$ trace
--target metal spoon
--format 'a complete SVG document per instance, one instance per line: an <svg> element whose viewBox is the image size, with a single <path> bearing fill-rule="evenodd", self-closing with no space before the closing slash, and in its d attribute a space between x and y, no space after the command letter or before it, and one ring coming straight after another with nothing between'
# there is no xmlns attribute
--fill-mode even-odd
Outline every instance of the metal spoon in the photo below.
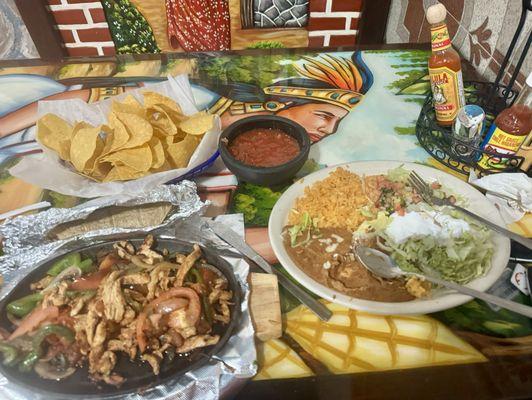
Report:
<svg viewBox="0 0 532 400"><path fill-rule="evenodd" d="M482 300L496 305L522 315L532 318L532 307L521 304L511 301L461 285L435 277L419 274L406 272L399 268L387 254L375 249L363 246L355 246L354 250L355 254L362 265L375 275L383 278L390 279L396 278L402 276L415 275L433 283Z"/></svg>

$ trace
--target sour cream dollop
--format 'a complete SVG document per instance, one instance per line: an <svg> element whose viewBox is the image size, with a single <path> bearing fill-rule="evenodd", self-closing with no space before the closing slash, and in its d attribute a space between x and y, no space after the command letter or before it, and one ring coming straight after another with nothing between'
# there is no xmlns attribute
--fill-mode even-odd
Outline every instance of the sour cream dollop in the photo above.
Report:
<svg viewBox="0 0 532 400"><path fill-rule="evenodd" d="M390 217L392 220L385 230L386 235L391 238L394 242L401 244L413 237L417 237L432 236L443 241L461 236L466 232L471 230L470 225L465 221L440 212L434 211L423 212L411 211L402 216L394 212Z"/></svg>

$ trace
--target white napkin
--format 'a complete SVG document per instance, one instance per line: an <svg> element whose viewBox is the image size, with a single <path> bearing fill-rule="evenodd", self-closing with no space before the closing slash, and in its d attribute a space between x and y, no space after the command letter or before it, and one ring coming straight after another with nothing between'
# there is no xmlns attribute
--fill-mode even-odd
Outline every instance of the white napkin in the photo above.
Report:
<svg viewBox="0 0 532 400"><path fill-rule="evenodd" d="M527 212L532 212L532 179L523 173L502 173L487 175L479 179L471 169L469 179L469 183L473 185L481 188L487 191L507 196L519 201ZM488 193L485 196L498 207L505 222L509 224L519 220L525 215L525 212L517 207L515 203Z"/></svg>

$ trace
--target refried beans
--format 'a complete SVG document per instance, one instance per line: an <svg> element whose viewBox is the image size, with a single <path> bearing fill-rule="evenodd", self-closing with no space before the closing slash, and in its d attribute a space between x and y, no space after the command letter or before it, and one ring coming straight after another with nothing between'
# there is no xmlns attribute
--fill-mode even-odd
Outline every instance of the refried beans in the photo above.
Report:
<svg viewBox="0 0 532 400"><path fill-rule="evenodd" d="M289 234L285 233L284 240L285 247L291 258L298 267L317 282L352 297L369 300L387 302L400 302L413 300L415 298L406 291L404 280L400 279L389 280L376 277L360 264L353 253L351 247L352 235L349 230L341 228L320 228L319 235L312 235L310 241L298 247L291 247Z"/></svg>

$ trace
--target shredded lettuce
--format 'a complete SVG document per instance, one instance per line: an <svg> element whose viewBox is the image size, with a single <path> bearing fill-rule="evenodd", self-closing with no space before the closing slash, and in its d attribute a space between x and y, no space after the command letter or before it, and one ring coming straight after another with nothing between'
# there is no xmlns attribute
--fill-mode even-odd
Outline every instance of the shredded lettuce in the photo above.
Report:
<svg viewBox="0 0 532 400"><path fill-rule="evenodd" d="M385 230L385 229L391 221L390 217L383 211L379 211L375 219L363 222L357 229L357 233L362 234L371 234L373 233L378 234Z"/></svg>
<svg viewBox="0 0 532 400"><path fill-rule="evenodd" d="M369 238L376 237L381 239L390 255L401 269L408 272L427 274L435 273L443 279L461 284L465 284L480 276L484 275L489 268L493 250L490 231L485 227L465 217L455 210L441 209L437 211L450 215L455 218L464 219L469 223L471 230L458 237L443 241L433 236L413 237L400 244L393 241L385 232L388 225L392 219L383 212L379 212L376 219L362 223L354 236ZM427 208L418 204L417 208Z"/></svg>
<svg viewBox="0 0 532 400"><path fill-rule="evenodd" d="M301 216L300 223L292 226L288 228L288 232L290 239L291 247L297 247L308 243L311 239L313 231L318 234L317 220L313 220L310 216L308 212L304 212ZM298 242L298 240L302 235L304 238Z"/></svg>
<svg viewBox="0 0 532 400"><path fill-rule="evenodd" d="M369 205L365 205L359 209L360 214L365 217L368 218L374 218L376 215L372 211L370 206Z"/></svg>
<svg viewBox="0 0 532 400"><path fill-rule="evenodd" d="M443 243L433 236L427 236L420 238L413 237L400 244L393 242L382 231L380 235L385 241L387 246L392 250L390 255L399 267L405 271L417 273L425 273L435 272L443 279L461 284L465 284L482 275L488 270L493 252L493 245L491 241L491 235L487 228L476 225L470 223L472 230L463 234L457 238L450 238Z"/></svg>
<svg viewBox="0 0 532 400"><path fill-rule="evenodd" d="M410 171L404 168L401 164L400 166L393 169L390 169L387 173L387 177L390 181L395 182L407 183L409 175L410 175Z"/></svg>

